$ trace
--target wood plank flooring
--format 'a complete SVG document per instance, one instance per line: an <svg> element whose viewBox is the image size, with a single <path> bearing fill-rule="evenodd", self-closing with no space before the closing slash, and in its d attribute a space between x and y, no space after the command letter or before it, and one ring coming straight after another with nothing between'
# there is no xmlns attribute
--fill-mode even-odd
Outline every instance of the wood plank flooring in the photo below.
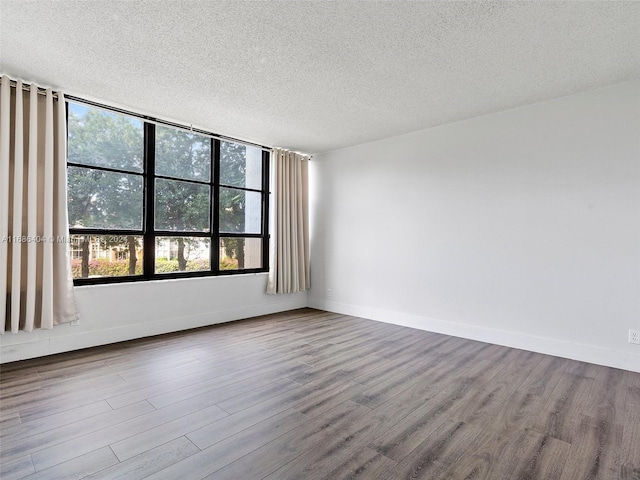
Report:
<svg viewBox="0 0 640 480"><path fill-rule="evenodd" d="M0 476L3 480L26 479L270 479L522 479L566 480L607 479L640 480L640 374L310 309L305 309L0 366Z"/></svg>

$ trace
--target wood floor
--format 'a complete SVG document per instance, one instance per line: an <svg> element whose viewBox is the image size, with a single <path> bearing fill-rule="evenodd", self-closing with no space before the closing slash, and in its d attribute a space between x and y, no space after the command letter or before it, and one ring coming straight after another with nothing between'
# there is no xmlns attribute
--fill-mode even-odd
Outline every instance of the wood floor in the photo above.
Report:
<svg viewBox="0 0 640 480"><path fill-rule="evenodd" d="M304 308L302 310L6 365L1 368L0 410L2 479L201 479L445 479L560 479L640 479L640 374Z"/></svg>

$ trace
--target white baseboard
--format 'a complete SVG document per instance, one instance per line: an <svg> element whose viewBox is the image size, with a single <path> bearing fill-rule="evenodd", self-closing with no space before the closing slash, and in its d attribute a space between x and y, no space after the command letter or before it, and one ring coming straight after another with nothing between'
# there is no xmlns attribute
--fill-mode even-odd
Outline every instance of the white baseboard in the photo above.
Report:
<svg viewBox="0 0 640 480"><path fill-rule="evenodd" d="M307 303L309 307L408 327L438 333L551 355L640 373L640 354L635 354L589 345L576 343L545 337L532 336L525 334L451 322L415 315L383 310L331 301L325 299L309 298Z"/></svg>
<svg viewBox="0 0 640 480"><path fill-rule="evenodd" d="M71 351L119 342L217 324L248 318L306 307L306 296L289 300L236 308L183 317L179 317L92 331L81 331L79 327L75 327L68 324L59 326L49 331L40 331L43 335L33 341L0 345L0 363L5 363ZM18 335L30 335L19 331ZM74 333L75 328L79 333Z"/></svg>
<svg viewBox="0 0 640 480"><path fill-rule="evenodd" d="M268 314L309 307L443 334L582 361L636 372L640 372L640 355L594 346L512 332L456 323L420 316L348 304L322 299L302 297L284 301L243 307L190 316L136 324L101 330L72 332L79 327L63 325L45 333L51 334L26 342L0 345L0 363L5 363L124 341L222 323ZM60 335L53 334L59 329L64 330Z"/></svg>

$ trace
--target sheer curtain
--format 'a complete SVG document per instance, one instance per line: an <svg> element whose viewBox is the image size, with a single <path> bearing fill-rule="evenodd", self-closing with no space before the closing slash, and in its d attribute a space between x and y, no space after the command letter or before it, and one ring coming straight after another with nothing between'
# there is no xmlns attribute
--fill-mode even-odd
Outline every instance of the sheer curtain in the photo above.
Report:
<svg viewBox="0 0 640 480"><path fill-rule="evenodd" d="M307 290L310 286L309 260L308 180L308 157L285 150L275 148L272 153L272 167L274 174L274 193L271 204L273 224L271 229L272 235L270 258L270 266L267 293L272 294L290 293Z"/></svg>
<svg viewBox="0 0 640 480"><path fill-rule="evenodd" d="M66 170L66 114L63 93L54 93L48 88L43 96L35 85L25 86L19 79L13 87L8 76L2 76L0 90L0 316L0 332L32 331L35 327L50 329L55 325L77 319L69 257Z"/></svg>

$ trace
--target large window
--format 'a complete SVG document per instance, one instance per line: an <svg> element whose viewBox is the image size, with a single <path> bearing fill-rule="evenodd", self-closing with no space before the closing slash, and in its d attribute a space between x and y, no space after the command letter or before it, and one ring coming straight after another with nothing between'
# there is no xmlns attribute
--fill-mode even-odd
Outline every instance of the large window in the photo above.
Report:
<svg viewBox="0 0 640 480"><path fill-rule="evenodd" d="M267 271L268 236L267 227L269 153L260 148L217 138L204 132L196 132L68 101L68 199L72 271L77 284Z"/></svg>

